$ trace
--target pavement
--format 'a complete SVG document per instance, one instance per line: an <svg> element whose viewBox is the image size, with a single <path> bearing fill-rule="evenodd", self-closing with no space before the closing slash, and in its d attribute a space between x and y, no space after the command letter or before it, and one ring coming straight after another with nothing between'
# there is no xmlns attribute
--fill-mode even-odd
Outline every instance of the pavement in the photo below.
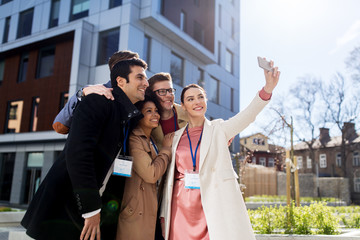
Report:
<svg viewBox="0 0 360 240"><path fill-rule="evenodd" d="M9 233L12 232L25 232L25 230L22 226L18 225L19 226L0 226L0 240L10 240L9 237ZM19 240L19 239L14 238L14 239Z"/></svg>

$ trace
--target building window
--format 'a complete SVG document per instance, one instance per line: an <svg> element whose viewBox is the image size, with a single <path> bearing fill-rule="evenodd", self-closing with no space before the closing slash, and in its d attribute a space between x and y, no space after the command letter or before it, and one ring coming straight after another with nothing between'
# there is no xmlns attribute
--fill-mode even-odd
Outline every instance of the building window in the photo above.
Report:
<svg viewBox="0 0 360 240"><path fill-rule="evenodd" d="M180 14L180 28L182 31L186 31L186 13L183 11L181 11Z"/></svg>
<svg viewBox="0 0 360 240"><path fill-rule="evenodd" d="M233 73L233 53L228 50L226 50L225 63L225 68L228 72Z"/></svg>
<svg viewBox="0 0 360 240"><path fill-rule="evenodd" d="M34 8L27 10L20 13L18 25L17 38L19 38L30 35L31 34L33 18Z"/></svg>
<svg viewBox="0 0 360 240"><path fill-rule="evenodd" d="M234 39L235 37L235 21L233 17L231 19L231 38Z"/></svg>
<svg viewBox="0 0 360 240"><path fill-rule="evenodd" d="M29 59L29 55L26 51L25 53L23 53L21 57L19 70L18 79L18 83L24 82L26 79L28 64Z"/></svg>
<svg viewBox="0 0 360 240"><path fill-rule="evenodd" d="M5 21L4 31L3 36L2 43L6 43L8 41L8 37L10 25L10 21L11 17L10 16L6 18Z"/></svg>
<svg viewBox="0 0 360 240"><path fill-rule="evenodd" d="M258 145L263 145L264 147L265 143L265 139L259 138L253 138L253 144Z"/></svg>
<svg viewBox="0 0 360 240"><path fill-rule="evenodd" d="M219 103L219 80L216 79L212 77L210 77L208 83L206 87L207 87L206 92L207 92L207 96L209 100L217 104Z"/></svg>
<svg viewBox="0 0 360 240"><path fill-rule="evenodd" d="M259 165L266 166L266 158L264 157L260 157L259 160Z"/></svg>
<svg viewBox="0 0 360 240"><path fill-rule="evenodd" d="M326 168L327 167L326 154L320 154L319 157L320 161L319 159L320 167L321 168Z"/></svg>
<svg viewBox="0 0 360 240"><path fill-rule="evenodd" d="M5 62L4 60L0 60L0 86L1 86L4 79Z"/></svg>
<svg viewBox="0 0 360 240"><path fill-rule="evenodd" d="M336 156L336 166L341 167L341 153L337 153Z"/></svg>
<svg viewBox="0 0 360 240"><path fill-rule="evenodd" d="M196 21L194 21L194 31L193 35L195 40L201 44L203 45L204 43L205 34L204 33L204 28Z"/></svg>
<svg viewBox="0 0 360 240"><path fill-rule="evenodd" d="M15 153L0 153L0 201L10 201L10 197L12 184L14 169L15 157Z"/></svg>
<svg viewBox="0 0 360 240"><path fill-rule="evenodd" d="M234 89L232 88L230 88L230 109L233 113L234 111Z"/></svg>
<svg viewBox="0 0 360 240"><path fill-rule="evenodd" d="M312 162L311 157L310 159L308 155L307 157L307 168L310 169L312 168Z"/></svg>
<svg viewBox="0 0 360 240"><path fill-rule="evenodd" d="M109 4L109 8L112 8L122 5L122 0L110 0Z"/></svg>
<svg viewBox="0 0 360 240"><path fill-rule="evenodd" d="M33 97L32 104L31 114L30 125L30 132L35 132L37 130L38 116L38 111L39 107L40 99L39 97Z"/></svg>
<svg viewBox="0 0 360 240"><path fill-rule="evenodd" d="M120 33L119 28L109 30L105 31L99 33L98 48L97 61L97 65L100 65L107 64L109 59L113 54L115 52L118 50L119 42L119 35Z"/></svg>
<svg viewBox="0 0 360 240"><path fill-rule="evenodd" d="M196 79L198 85L204 88L205 88L204 73L204 71L202 69L198 68L197 67L195 79Z"/></svg>
<svg viewBox="0 0 360 240"><path fill-rule="evenodd" d="M358 177L354 177L354 192L360 192L360 178Z"/></svg>
<svg viewBox="0 0 360 240"><path fill-rule="evenodd" d="M256 157L254 155L252 158L252 163L251 161L252 164L256 164Z"/></svg>
<svg viewBox="0 0 360 240"><path fill-rule="evenodd" d="M41 152L35 152L31 153L28 153L27 163L26 170L26 174L24 190L24 197L23 202L24 204L28 204L31 200L36 192L40 184L41 180L41 171L44 161L44 154Z"/></svg>
<svg viewBox="0 0 360 240"><path fill-rule="evenodd" d="M303 167L303 160L302 156L297 156L297 163L298 169L302 169Z"/></svg>
<svg viewBox="0 0 360 240"><path fill-rule="evenodd" d="M353 166L360 166L360 161L359 152L353 152Z"/></svg>
<svg viewBox="0 0 360 240"><path fill-rule="evenodd" d="M184 63L184 59L172 52L171 55L170 69L170 73L172 77L173 83L179 85L179 86L183 86L183 81Z"/></svg>
<svg viewBox="0 0 360 240"><path fill-rule="evenodd" d="M22 115L23 105L23 101L19 100L21 101L12 101L8 102L6 119L5 130L4 132L7 133L16 133L20 132L21 121Z"/></svg>
<svg viewBox="0 0 360 240"><path fill-rule="evenodd" d="M223 6L219 5L219 14L218 25L221 29L222 25L222 20L221 22L222 14L222 7Z"/></svg>
<svg viewBox="0 0 360 240"><path fill-rule="evenodd" d="M274 167L274 158L269 158L268 161L268 167Z"/></svg>
<svg viewBox="0 0 360 240"><path fill-rule="evenodd" d="M71 21L82 18L88 16L89 10L90 0L72 0L71 7L70 21Z"/></svg>
<svg viewBox="0 0 360 240"><path fill-rule="evenodd" d="M51 28L57 26L58 26L59 15L60 7L60 0L52 0L51 7L50 17L49 24L49 28Z"/></svg>
<svg viewBox="0 0 360 240"><path fill-rule="evenodd" d="M147 64L148 65L148 69L150 69L151 52L151 38L149 36L145 35L144 39L143 54L143 59Z"/></svg>
<svg viewBox="0 0 360 240"><path fill-rule="evenodd" d="M60 106L60 110L63 109L63 108L66 104L68 101L69 97L69 93L67 92L63 92L62 94L61 92Z"/></svg>
<svg viewBox="0 0 360 240"><path fill-rule="evenodd" d="M219 40L218 45L218 65L222 66L221 65L221 43Z"/></svg>
<svg viewBox="0 0 360 240"><path fill-rule="evenodd" d="M1 5L3 5L7 3L13 1L11 0L2 0L1 3Z"/></svg>
<svg viewBox="0 0 360 240"><path fill-rule="evenodd" d="M55 47L48 47L40 50L39 53L36 78L41 78L53 75L54 69L55 49Z"/></svg>

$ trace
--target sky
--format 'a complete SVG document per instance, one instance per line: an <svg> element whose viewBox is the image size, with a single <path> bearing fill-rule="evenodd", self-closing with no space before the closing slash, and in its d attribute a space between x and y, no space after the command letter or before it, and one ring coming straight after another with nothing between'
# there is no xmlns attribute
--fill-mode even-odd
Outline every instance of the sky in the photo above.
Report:
<svg viewBox="0 0 360 240"><path fill-rule="evenodd" d="M256 93L265 83L263 72L257 65L257 56L265 57L274 60L275 65L279 67L281 74L279 83L273 94L273 99L277 95L286 94L299 78L309 74L327 82L338 72L350 77L350 73L344 62L353 48L360 45L360 0L240 0L241 5L240 16L240 110L244 109L250 102ZM260 114L255 122L242 132L240 136L244 136L259 132L260 122L269 121L264 114Z"/></svg>

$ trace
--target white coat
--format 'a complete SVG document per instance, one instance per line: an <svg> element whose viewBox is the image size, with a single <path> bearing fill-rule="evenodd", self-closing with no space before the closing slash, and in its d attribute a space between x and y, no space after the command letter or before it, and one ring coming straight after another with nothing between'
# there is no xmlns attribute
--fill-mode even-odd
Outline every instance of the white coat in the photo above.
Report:
<svg viewBox="0 0 360 240"><path fill-rule="evenodd" d="M205 119L200 150L199 170L200 180L200 189L202 204L208 227L210 240L256 240L254 235L239 185L237 181L238 176L233 169L230 153L228 149L228 141L254 121L257 115L266 105L270 101L264 101L257 94L247 108L228 120L217 119L212 121ZM168 169L161 209L161 217L164 217L165 223L165 240L169 237L172 195L174 179L175 162L176 150L180 139L184 131L185 127L175 132L173 140L172 155L172 160Z"/></svg>

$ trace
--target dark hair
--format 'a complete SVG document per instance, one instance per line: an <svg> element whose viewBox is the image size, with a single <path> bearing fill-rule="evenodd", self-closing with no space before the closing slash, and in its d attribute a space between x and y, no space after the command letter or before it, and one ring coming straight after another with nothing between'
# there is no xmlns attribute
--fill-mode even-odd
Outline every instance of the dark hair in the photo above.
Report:
<svg viewBox="0 0 360 240"><path fill-rule="evenodd" d="M121 50L123 51L118 51L114 53L113 54L109 59L108 61L108 65L110 70L111 72L111 70L115 64L119 62L119 61L126 60L134 58L140 58L138 54L138 53L127 50Z"/></svg>
<svg viewBox="0 0 360 240"><path fill-rule="evenodd" d="M111 83L112 87L116 87L117 85L117 83L116 78L119 76L123 78L125 78L127 83L129 82L128 76L131 72L131 66L139 66L145 69L144 70L148 69L147 68L147 66L146 62L141 59L136 59L134 58L132 59L120 61L114 65L111 71Z"/></svg>
<svg viewBox="0 0 360 240"><path fill-rule="evenodd" d="M143 101L139 101L134 104L137 109L141 112L146 102L153 102L158 110L159 115L161 115L162 111L162 110L161 106L156 97L151 96L149 95L145 95L145 97Z"/></svg>
<svg viewBox="0 0 360 240"><path fill-rule="evenodd" d="M146 90L146 93L150 95L151 94L153 93L154 85L154 84L158 82L167 81L172 82L172 78L170 74L165 72L161 72L154 75L148 79L149 86Z"/></svg>
<svg viewBox="0 0 360 240"><path fill-rule="evenodd" d="M184 103L184 95L187 90L191 88L197 88L203 91L206 97L206 91L200 86L196 84L190 84L185 87L184 88L181 93L181 103Z"/></svg>

